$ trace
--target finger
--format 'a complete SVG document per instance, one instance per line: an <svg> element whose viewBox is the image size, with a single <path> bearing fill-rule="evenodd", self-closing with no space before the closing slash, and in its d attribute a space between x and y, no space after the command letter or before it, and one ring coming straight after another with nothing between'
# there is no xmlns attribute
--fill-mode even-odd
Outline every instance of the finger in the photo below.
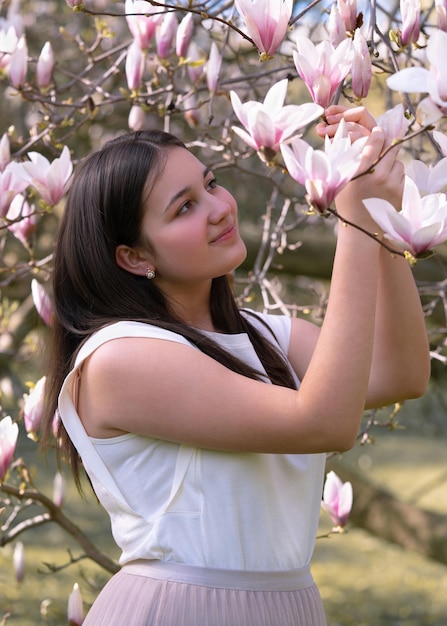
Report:
<svg viewBox="0 0 447 626"><path fill-rule="evenodd" d="M371 131L369 138L362 151L362 157L358 171L361 172L369 169L379 158L384 148L385 142L385 132L379 127L375 126ZM393 161L396 159L393 156Z"/></svg>
<svg viewBox="0 0 447 626"><path fill-rule="evenodd" d="M342 110L337 110L329 108L326 113L326 120L328 124L335 124L340 122L342 118L347 122L356 123L364 127L370 131L373 129L376 124L374 117L363 107L355 107Z"/></svg>

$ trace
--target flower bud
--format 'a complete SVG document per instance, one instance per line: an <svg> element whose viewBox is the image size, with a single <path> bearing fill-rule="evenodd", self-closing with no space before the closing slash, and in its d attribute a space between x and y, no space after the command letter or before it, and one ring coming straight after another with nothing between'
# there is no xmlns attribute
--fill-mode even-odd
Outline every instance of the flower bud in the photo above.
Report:
<svg viewBox="0 0 447 626"><path fill-rule="evenodd" d="M69 597L68 604L68 610L67 614L68 620L68 626L81 626L83 622L83 602L78 583L75 583L72 591Z"/></svg>
<svg viewBox="0 0 447 626"><path fill-rule="evenodd" d="M49 86L52 80L52 76L55 63L54 55L52 47L50 42L46 42L43 47L37 62L36 77L37 75L37 83L40 88L45 88Z"/></svg>
<svg viewBox="0 0 447 626"><path fill-rule="evenodd" d="M22 542L18 541L15 545L13 553L13 565L15 577L18 582L22 582L24 578L25 570L25 566L24 547Z"/></svg>

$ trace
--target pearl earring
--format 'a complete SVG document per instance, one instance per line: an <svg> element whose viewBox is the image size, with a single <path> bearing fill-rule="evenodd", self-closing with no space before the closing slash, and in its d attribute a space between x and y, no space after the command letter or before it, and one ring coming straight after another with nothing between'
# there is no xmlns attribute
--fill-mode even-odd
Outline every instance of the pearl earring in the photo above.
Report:
<svg viewBox="0 0 447 626"><path fill-rule="evenodd" d="M148 268L146 272L146 278L149 280L151 280L155 278L155 271L149 268Z"/></svg>

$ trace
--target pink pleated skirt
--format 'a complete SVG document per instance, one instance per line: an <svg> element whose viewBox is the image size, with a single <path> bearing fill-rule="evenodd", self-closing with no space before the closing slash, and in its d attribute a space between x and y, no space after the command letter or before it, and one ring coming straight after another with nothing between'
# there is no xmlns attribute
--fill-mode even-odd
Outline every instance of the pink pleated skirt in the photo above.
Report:
<svg viewBox="0 0 447 626"><path fill-rule="evenodd" d="M308 568L284 572L247 572L231 570L218 570L165 562L137 561L125 566L110 579L95 601L84 622L84 626L327 626L320 595Z"/></svg>

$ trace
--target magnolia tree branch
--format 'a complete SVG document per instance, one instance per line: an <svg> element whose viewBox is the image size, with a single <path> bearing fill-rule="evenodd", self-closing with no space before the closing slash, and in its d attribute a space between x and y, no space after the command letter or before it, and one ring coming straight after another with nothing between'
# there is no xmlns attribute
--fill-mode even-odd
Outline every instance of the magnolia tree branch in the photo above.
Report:
<svg viewBox="0 0 447 626"><path fill-rule="evenodd" d="M50 522L54 522L69 534L79 545L84 551L88 558L94 561L107 571L113 574L119 570L119 566L98 550L94 544L77 525L72 522L53 501L39 491L32 489L21 489L5 483L0 484L0 491L22 502L32 502L41 506L46 509L46 513L27 520L6 535L1 537L0 541L0 545L3 546L15 539L18 534L33 527Z"/></svg>

